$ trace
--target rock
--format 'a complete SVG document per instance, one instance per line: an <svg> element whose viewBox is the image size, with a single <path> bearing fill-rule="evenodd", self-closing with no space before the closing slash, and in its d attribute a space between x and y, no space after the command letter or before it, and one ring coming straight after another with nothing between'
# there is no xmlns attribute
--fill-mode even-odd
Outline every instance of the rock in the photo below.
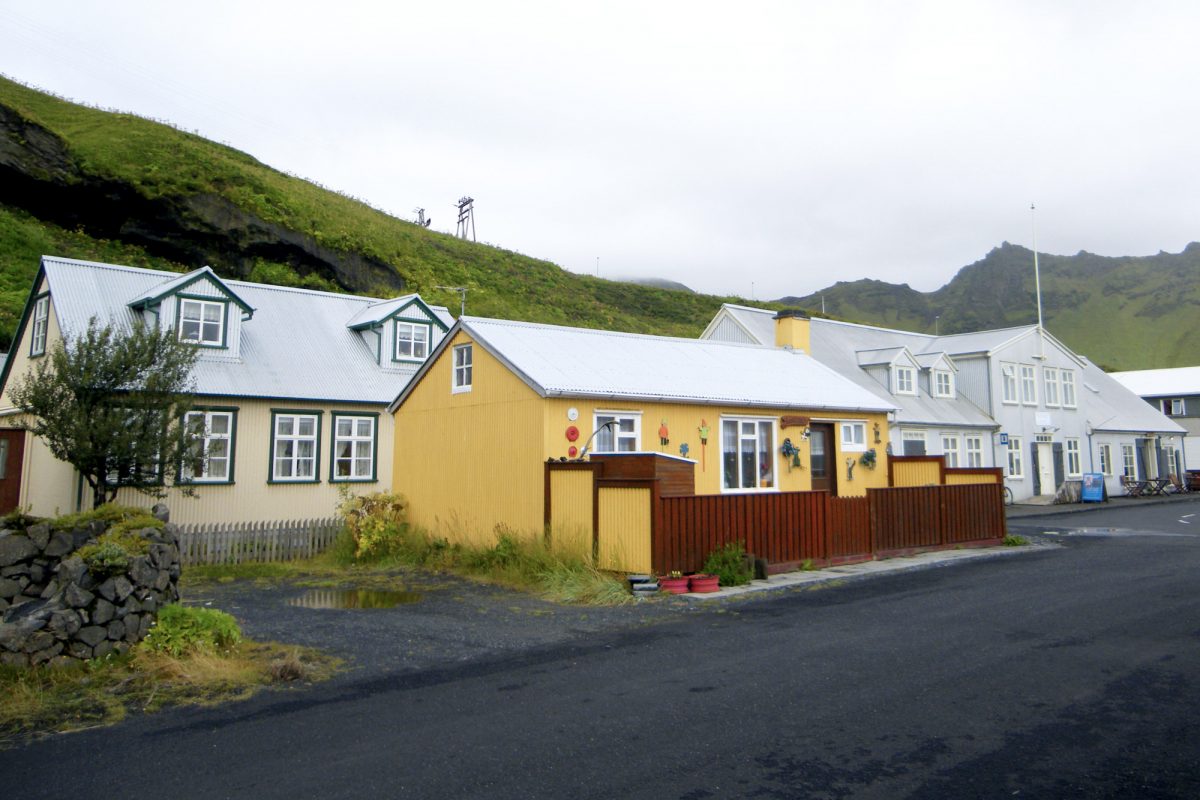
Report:
<svg viewBox="0 0 1200 800"><path fill-rule="evenodd" d="M43 551L47 557L55 558L59 558L72 552L76 549L73 538L70 533L59 531L53 534Z"/></svg>
<svg viewBox="0 0 1200 800"><path fill-rule="evenodd" d="M125 617L123 621L126 628L124 639L131 643L136 643L141 638L140 632L142 616L134 614Z"/></svg>
<svg viewBox="0 0 1200 800"><path fill-rule="evenodd" d="M14 597L21 592L23 586L15 580L11 578L0 578L0 598L8 599Z"/></svg>
<svg viewBox="0 0 1200 800"><path fill-rule="evenodd" d="M107 631L105 627L97 626L92 626L82 627L75 635L77 639L92 647L95 647L107 638Z"/></svg>
<svg viewBox="0 0 1200 800"><path fill-rule="evenodd" d="M60 562L57 571L57 576L59 580L65 583L78 583L79 581L88 570L82 559L72 556Z"/></svg>
<svg viewBox="0 0 1200 800"><path fill-rule="evenodd" d="M114 620L108 623L106 630L106 635L109 640L119 640L125 636L126 630L124 621L120 620Z"/></svg>
<svg viewBox="0 0 1200 800"><path fill-rule="evenodd" d="M0 568L0 577L7 577L28 576L30 571L28 563L20 563Z"/></svg>
<svg viewBox="0 0 1200 800"><path fill-rule="evenodd" d="M116 587L115 578L108 578L96 587L96 592L103 597L111 602L117 600Z"/></svg>
<svg viewBox="0 0 1200 800"><path fill-rule="evenodd" d="M23 653L7 652L0 652L0 664L13 667L24 668L29 666L29 659L27 655Z"/></svg>
<svg viewBox="0 0 1200 800"><path fill-rule="evenodd" d="M64 647L63 643L58 641L53 641L49 647L30 654L30 662L34 665L45 663L49 661L63 651Z"/></svg>
<svg viewBox="0 0 1200 800"><path fill-rule="evenodd" d="M59 639L67 639L76 633L82 626L82 621L78 612L68 609L63 609L52 613L46 627L49 632Z"/></svg>
<svg viewBox="0 0 1200 800"><path fill-rule="evenodd" d="M39 553L39 549L27 535L8 533L0 538L0 567L9 566L30 559Z"/></svg>
<svg viewBox="0 0 1200 800"><path fill-rule="evenodd" d="M25 635L20 626L15 623L0 623L0 650L17 650Z"/></svg>
<svg viewBox="0 0 1200 800"><path fill-rule="evenodd" d="M30 570L29 575L31 582L39 584L46 583L48 571L46 564L42 563L38 563L36 559L30 566Z"/></svg>
<svg viewBox="0 0 1200 800"><path fill-rule="evenodd" d="M78 608L85 608L90 606L95 597L93 593L81 588L78 585L72 584L67 586L63 593L63 602L71 607Z"/></svg>
<svg viewBox="0 0 1200 800"><path fill-rule="evenodd" d="M124 612L129 613L140 613L143 609L143 605L133 595L126 598L121 607Z"/></svg>
<svg viewBox="0 0 1200 800"><path fill-rule="evenodd" d="M39 614L47 607L49 600L37 598L30 598L24 595L19 595L14 601L12 607L5 612L4 622L21 622L26 625L35 620L42 620L38 628L45 624L45 620L49 615L49 611L44 615Z"/></svg>
<svg viewBox="0 0 1200 800"><path fill-rule="evenodd" d="M103 625L114 619L116 608L112 603L102 598L98 598L95 602L95 604L91 611L91 622L96 625Z"/></svg>
<svg viewBox="0 0 1200 800"><path fill-rule="evenodd" d="M153 586L158 577L158 570L151 566L147 557L143 556L138 556L131 559L128 571L129 577L137 584L148 587Z"/></svg>
<svg viewBox="0 0 1200 800"><path fill-rule="evenodd" d="M152 564L160 570L164 570L170 567L172 561L171 556L171 546L166 544L154 543L149 546L148 554Z"/></svg>
<svg viewBox="0 0 1200 800"><path fill-rule="evenodd" d="M101 658L113 651L114 647L111 641L104 640L97 644L94 649L94 658Z"/></svg>
<svg viewBox="0 0 1200 800"><path fill-rule="evenodd" d="M60 588L58 581L52 579L42 590L39 596L44 599L48 599L54 597L54 595L58 593Z"/></svg>
<svg viewBox="0 0 1200 800"><path fill-rule="evenodd" d="M10 601L4 598L0 598L0 611L4 611L6 609L10 606Z"/></svg>
<svg viewBox="0 0 1200 800"><path fill-rule="evenodd" d="M157 503L151 508L151 513L153 517L165 523L169 523L170 519L170 513L168 508L165 504Z"/></svg>
<svg viewBox="0 0 1200 800"><path fill-rule="evenodd" d="M179 531L178 526L173 523L166 523L160 533L163 540L167 543L172 544L177 546L179 543Z"/></svg>
<svg viewBox="0 0 1200 800"><path fill-rule="evenodd" d="M72 666L77 663L76 659L67 654L60 653L49 660L46 665L50 669L60 669Z"/></svg>
<svg viewBox="0 0 1200 800"><path fill-rule="evenodd" d="M93 648L80 641L76 640L68 643L66 649L66 653L75 659L86 660L93 657Z"/></svg>
<svg viewBox="0 0 1200 800"><path fill-rule="evenodd" d="M138 639L139 641L145 638L148 634L154 622L154 618L149 614L141 616L138 632Z"/></svg>
<svg viewBox="0 0 1200 800"><path fill-rule="evenodd" d="M140 601L140 604L144 612L152 613L156 612L161 605L153 595L149 595Z"/></svg>
<svg viewBox="0 0 1200 800"><path fill-rule="evenodd" d="M40 630L33 633L26 638L21 649L28 653L33 653L47 649L56 643L56 638L48 631L44 630Z"/></svg>
<svg viewBox="0 0 1200 800"><path fill-rule="evenodd" d="M32 540L39 550L45 549L51 537L52 528L49 523L39 523L29 527L26 532L27 536Z"/></svg>
<svg viewBox="0 0 1200 800"><path fill-rule="evenodd" d="M121 641L113 644L113 649L117 654L122 655L128 652L131 648L131 644L126 641Z"/></svg>
<svg viewBox="0 0 1200 800"><path fill-rule="evenodd" d="M113 581L113 586L117 600L124 600L133 590L133 584L123 575L119 575Z"/></svg>
<svg viewBox="0 0 1200 800"><path fill-rule="evenodd" d="M167 589L171 582L169 572L165 570L159 570L153 584L154 589L161 592Z"/></svg>

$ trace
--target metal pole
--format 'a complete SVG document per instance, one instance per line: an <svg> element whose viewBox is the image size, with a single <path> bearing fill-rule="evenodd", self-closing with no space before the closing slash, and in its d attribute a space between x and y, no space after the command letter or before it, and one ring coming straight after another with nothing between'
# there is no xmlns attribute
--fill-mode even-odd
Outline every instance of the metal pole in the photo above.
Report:
<svg viewBox="0 0 1200 800"><path fill-rule="evenodd" d="M1041 358L1045 358L1045 345L1043 321L1042 302L1040 290L1040 275L1036 235L1036 210L1035 205L1031 203L1031 218L1033 241L1033 252L1035 272L1035 288L1037 301L1038 327L1040 351Z"/></svg>

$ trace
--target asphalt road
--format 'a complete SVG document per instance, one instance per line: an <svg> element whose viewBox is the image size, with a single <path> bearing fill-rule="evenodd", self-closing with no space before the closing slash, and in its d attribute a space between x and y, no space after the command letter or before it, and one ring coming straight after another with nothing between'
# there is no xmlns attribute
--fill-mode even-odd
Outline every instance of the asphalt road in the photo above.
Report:
<svg viewBox="0 0 1200 800"><path fill-rule="evenodd" d="M63 736L0 753L0 784L6 797L385 797L954 798L1200 798L1200 515L1200 502L1020 522L1018 527L1060 547L745 601L655 624L606 631L459 666L391 674L304 691L273 693L223 709L177 711L131 720L112 729Z"/></svg>

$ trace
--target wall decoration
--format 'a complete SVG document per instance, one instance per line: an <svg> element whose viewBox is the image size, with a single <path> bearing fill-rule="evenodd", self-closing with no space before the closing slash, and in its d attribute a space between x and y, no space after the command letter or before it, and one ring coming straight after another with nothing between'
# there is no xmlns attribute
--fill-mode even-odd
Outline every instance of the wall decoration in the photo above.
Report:
<svg viewBox="0 0 1200 800"><path fill-rule="evenodd" d="M871 448L862 455L859 462L865 467L871 469L875 469L877 462L877 454L875 449Z"/></svg>
<svg viewBox="0 0 1200 800"><path fill-rule="evenodd" d="M573 445L568 448L568 456L571 458L576 458L578 454L578 448Z"/></svg>
<svg viewBox="0 0 1200 800"><path fill-rule="evenodd" d="M710 432L710 429L705 419L702 419L697 430L700 438L701 448L701 455L702 471L706 471L706 449Z"/></svg>
<svg viewBox="0 0 1200 800"><path fill-rule="evenodd" d="M573 442L577 441L580 435L579 429L575 426L571 424L566 430L565 434L568 441Z"/></svg>
<svg viewBox="0 0 1200 800"><path fill-rule="evenodd" d="M875 444L881 444L881 439L880 426L878 422L874 422L874 440Z"/></svg>
<svg viewBox="0 0 1200 800"><path fill-rule="evenodd" d="M669 432L666 420L664 419L658 431L661 446L665 448L669 443Z"/></svg>
<svg viewBox="0 0 1200 800"><path fill-rule="evenodd" d="M846 459L847 471L847 481L853 481L853 472L855 464L855 459L851 457Z"/></svg>
<svg viewBox="0 0 1200 800"><path fill-rule="evenodd" d="M682 457L687 458L690 449L688 443L681 443L679 450Z"/></svg>
<svg viewBox="0 0 1200 800"><path fill-rule="evenodd" d="M567 417L569 421L573 422L577 420L579 416L579 410L575 407L570 407L567 411Z"/></svg>
<svg viewBox="0 0 1200 800"><path fill-rule="evenodd" d="M799 427L807 427L810 421L810 418L806 416L795 416L783 415L780 420L780 428Z"/></svg>
<svg viewBox="0 0 1200 800"><path fill-rule="evenodd" d="M790 438L785 438L781 448L781 454L787 459L789 459L788 464L789 471L793 468L802 468L802 463L800 459L800 451L792 442Z"/></svg>

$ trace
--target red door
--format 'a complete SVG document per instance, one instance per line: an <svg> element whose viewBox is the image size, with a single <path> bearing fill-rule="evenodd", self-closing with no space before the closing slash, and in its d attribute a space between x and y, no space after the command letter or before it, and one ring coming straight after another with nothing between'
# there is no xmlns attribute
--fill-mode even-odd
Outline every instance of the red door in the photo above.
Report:
<svg viewBox="0 0 1200 800"><path fill-rule="evenodd" d="M20 495L21 475L25 437L25 431L17 429L0 429L0 514L5 514L14 510L18 507Z"/></svg>
<svg viewBox="0 0 1200 800"><path fill-rule="evenodd" d="M837 479L833 433L834 428L832 424L810 424L810 439L809 437L812 487L814 491L826 490L832 495L837 495Z"/></svg>

